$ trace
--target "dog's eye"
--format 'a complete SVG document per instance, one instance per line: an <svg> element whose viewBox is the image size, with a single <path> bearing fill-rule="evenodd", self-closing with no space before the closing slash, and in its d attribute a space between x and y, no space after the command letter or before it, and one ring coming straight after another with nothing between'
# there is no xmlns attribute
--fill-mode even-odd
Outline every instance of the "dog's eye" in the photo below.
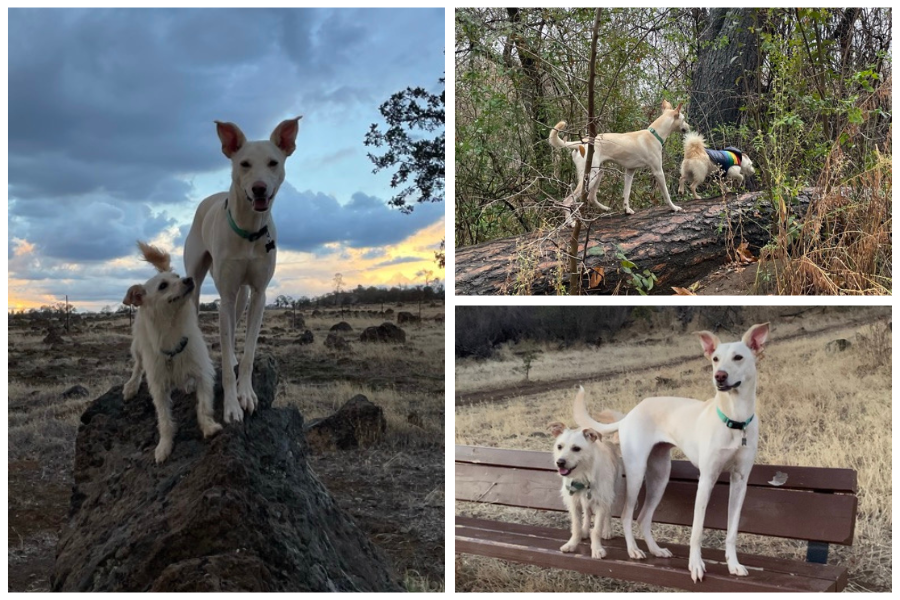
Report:
<svg viewBox="0 0 900 600"><path fill-rule="evenodd" d="M581 448L577 446L573 446L572 448L573 452L579 452Z"/></svg>
<svg viewBox="0 0 900 600"><path fill-rule="evenodd" d="M713 362L719 362L719 358L717 357L713 357Z"/></svg>
<svg viewBox="0 0 900 600"><path fill-rule="evenodd" d="M251 166L250 162L245 160L240 163L240 166L244 168L250 168Z"/></svg>
<svg viewBox="0 0 900 600"><path fill-rule="evenodd" d="M275 160L270 160L269 163L269 167L272 168L277 167L279 163Z"/></svg>
<svg viewBox="0 0 900 600"><path fill-rule="evenodd" d="M741 355L735 355L734 358L735 361L741 361L743 358L743 356Z"/></svg>
<svg viewBox="0 0 900 600"><path fill-rule="evenodd" d="M168 286L168 282L162 282L159 286L159 291L165 290Z"/></svg>
<svg viewBox="0 0 900 600"><path fill-rule="evenodd" d="M560 444L557 447L557 449L562 450L563 446L564 445Z"/></svg>

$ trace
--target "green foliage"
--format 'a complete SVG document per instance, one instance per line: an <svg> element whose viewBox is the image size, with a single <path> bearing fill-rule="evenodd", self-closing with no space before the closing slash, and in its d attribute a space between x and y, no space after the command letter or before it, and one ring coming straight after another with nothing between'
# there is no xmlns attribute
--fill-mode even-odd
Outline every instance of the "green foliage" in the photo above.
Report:
<svg viewBox="0 0 900 600"><path fill-rule="evenodd" d="M619 269L627 275L626 279L631 287L641 295L647 295L653 288L658 279L649 269L639 270L636 264L629 260L621 247L617 247L616 257L619 262Z"/></svg>

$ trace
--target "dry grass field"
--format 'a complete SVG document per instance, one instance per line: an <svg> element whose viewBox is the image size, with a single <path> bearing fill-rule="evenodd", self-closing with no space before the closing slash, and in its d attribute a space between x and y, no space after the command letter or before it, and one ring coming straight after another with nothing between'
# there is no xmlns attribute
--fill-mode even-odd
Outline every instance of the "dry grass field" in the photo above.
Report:
<svg viewBox="0 0 900 600"><path fill-rule="evenodd" d="M309 456L312 468L341 505L388 555L410 590L443 591L444 580L444 342L443 305L423 306L421 323L400 325L408 337L403 345L359 342L361 330L397 317L378 315L379 306L354 307L343 314L333 310L296 312L306 320L302 327L292 330L290 314L278 309L266 312L257 353L275 356L280 376L275 405L295 405L307 420L329 415L356 394L363 394L383 409L388 425L386 437L374 444L360 449ZM62 344L45 344L48 322L9 319L8 489L9 493L8 550L9 591L48 591L58 533L68 511L75 438L81 413L94 398L125 381L131 373L130 332L127 315L78 318L68 334L61 330ZM330 351L323 343L332 325L345 320L354 330L343 335L352 344L349 352ZM220 364L217 314L202 313L200 323L216 364ZM316 337L310 346L293 343L306 328ZM85 396L64 393L76 384L86 388ZM418 314L417 305L383 307ZM242 330L238 333L238 348L243 348Z"/></svg>
<svg viewBox="0 0 900 600"><path fill-rule="evenodd" d="M746 309L751 323L771 319L772 331L760 368L757 414L762 426L757 463L850 468L858 471L859 511L853 547L832 546L829 560L850 566L849 591L891 591L892 503L891 470L891 308L813 309L788 317L797 308L782 307L767 316L765 308ZM642 398L657 395L676 395L705 399L712 396L708 365L695 338L661 319L655 324L622 329L603 346L557 350L545 344L532 367L528 383L523 382L522 359L509 347L494 361L461 360L456 366L457 396L455 443L548 451L552 442L545 425L558 419L572 424L573 379L584 381L590 410L597 412L604 407L626 412ZM658 588L470 556L456 556L456 586L459 591L663 591ZM568 528L565 513L543 514L532 511L457 502L458 514ZM806 543L740 534L738 551L804 559ZM688 544L689 528L654 524L657 540ZM724 532L706 531L704 546L723 548ZM853 344L843 352L828 352L825 344L841 337ZM719 332L724 342L739 337L745 327L730 333ZM621 535L620 524L615 520L616 535Z"/></svg>

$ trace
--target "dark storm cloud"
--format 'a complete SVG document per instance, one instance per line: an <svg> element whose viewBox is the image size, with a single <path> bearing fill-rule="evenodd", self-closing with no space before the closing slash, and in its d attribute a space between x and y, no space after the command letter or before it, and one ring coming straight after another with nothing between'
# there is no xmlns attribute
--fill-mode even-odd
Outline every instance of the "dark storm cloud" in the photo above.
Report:
<svg viewBox="0 0 900 600"><path fill-rule="evenodd" d="M302 251L311 251L325 243L342 242L353 248L359 248L397 244L419 230L435 222L445 212L443 203L418 205L412 214L406 215L388 207L383 201L362 193L355 193L351 201L343 205L330 196L309 191L299 192L288 184L284 184L272 210L278 224L278 236L281 247Z"/></svg>

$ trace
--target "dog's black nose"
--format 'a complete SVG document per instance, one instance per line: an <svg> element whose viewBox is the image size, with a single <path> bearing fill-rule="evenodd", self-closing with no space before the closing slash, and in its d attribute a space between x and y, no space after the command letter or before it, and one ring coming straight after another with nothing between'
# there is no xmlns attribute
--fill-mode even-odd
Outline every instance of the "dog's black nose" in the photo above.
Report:
<svg viewBox="0 0 900 600"><path fill-rule="evenodd" d="M714 377L717 383L723 383L727 382L728 376L727 372L725 372L720 370L715 373Z"/></svg>
<svg viewBox="0 0 900 600"><path fill-rule="evenodd" d="M193 285L193 279L190 277L186 278L185 278L182 280L185 285Z"/></svg>
<svg viewBox="0 0 900 600"><path fill-rule="evenodd" d="M267 186L263 183L255 183L252 187L252 191L255 197L265 197L267 190Z"/></svg>
<svg viewBox="0 0 900 600"><path fill-rule="evenodd" d="M558 467L565 467L566 463L566 460L561 458L557 460L556 463Z"/></svg>

